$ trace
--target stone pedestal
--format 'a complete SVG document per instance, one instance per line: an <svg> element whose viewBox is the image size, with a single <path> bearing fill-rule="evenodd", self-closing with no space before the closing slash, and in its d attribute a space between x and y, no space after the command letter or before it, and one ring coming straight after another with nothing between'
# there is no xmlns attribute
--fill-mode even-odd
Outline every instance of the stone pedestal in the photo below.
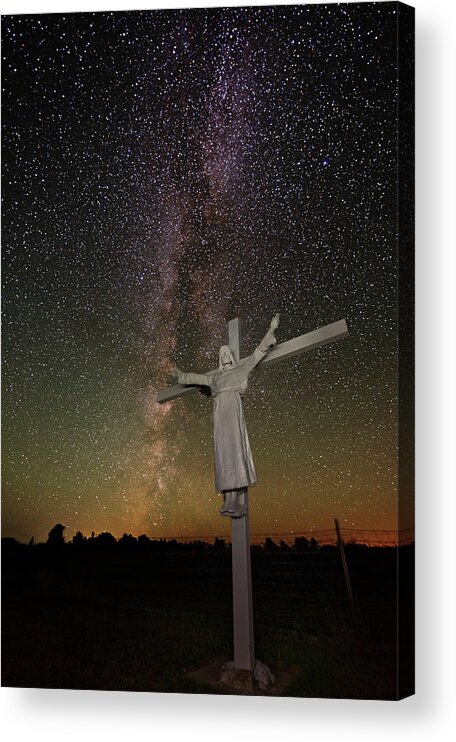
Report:
<svg viewBox="0 0 456 742"><path fill-rule="evenodd" d="M263 690L269 689L276 684L276 678L266 665L260 661L256 659L253 671L235 668L233 661L227 662L223 665L220 671L220 682L242 693L253 693L256 689Z"/></svg>

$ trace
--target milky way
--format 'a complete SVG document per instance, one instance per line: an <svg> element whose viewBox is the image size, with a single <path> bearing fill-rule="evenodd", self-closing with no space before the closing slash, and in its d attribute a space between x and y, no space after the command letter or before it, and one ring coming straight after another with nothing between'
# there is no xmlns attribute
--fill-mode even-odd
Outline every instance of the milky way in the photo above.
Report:
<svg viewBox="0 0 456 742"><path fill-rule="evenodd" d="M4 535L44 538L56 521L66 525L68 536L77 531L183 536L228 533L229 523L219 517L213 478L210 399L198 394L160 407L155 400L157 390L170 383L172 366L202 372L215 365L219 345L226 341L226 322L234 316L242 318L244 354L253 351L276 311L282 312L279 341L346 317L351 338L261 371L252 378L245 408L258 477L252 496L251 531L287 533L332 526L333 517L353 528L395 528L397 500L396 265L396 110L397 106L396 3L363 4L67 14L3 17L3 489Z"/></svg>

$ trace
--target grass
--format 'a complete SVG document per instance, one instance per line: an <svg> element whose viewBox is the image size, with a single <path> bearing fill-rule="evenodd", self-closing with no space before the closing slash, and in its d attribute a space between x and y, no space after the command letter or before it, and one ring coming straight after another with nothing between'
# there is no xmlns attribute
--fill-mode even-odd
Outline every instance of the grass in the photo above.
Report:
<svg viewBox="0 0 456 742"><path fill-rule="evenodd" d="M74 564L63 574L51 575L51 590L43 589L38 579L15 580L13 589L8 589L3 601L2 640L2 684L7 686L187 693L231 693L229 689L208 688L187 677L186 672L205 666L216 658L232 656L232 612L229 561L212 576L183 564L181 568L170 572L168 560L162 570L126 556L119 561L108 559ZM290 593L290 585L261 588L254 580L254 599L256 656L277 672L287 672L294 678L285 692L286 696L396 699L395 604L390 600L394 592L382 593L375 582L368 592L364 581L365 601L370 610L360 614L361 622L354 626L348 613L344 592L318 585Z"/></svg>

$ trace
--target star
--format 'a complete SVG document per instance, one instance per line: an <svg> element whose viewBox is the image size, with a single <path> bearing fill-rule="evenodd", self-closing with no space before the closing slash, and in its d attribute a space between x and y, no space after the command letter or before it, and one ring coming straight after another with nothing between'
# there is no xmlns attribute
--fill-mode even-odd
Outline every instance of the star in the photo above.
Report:
<svg viewBox="0 0 456 742"><path fill-rule="evenodd" d="M54 523L65 523L67 537L79 530L170 536L224 535L229 527L218 515L219 499L213 488L211 401L199 394L163 408L155 402L156 391L171 382L172 367L203 372L216 364L218 348L226 342L226 321L241 317L245 353L252 352L276 311L281 311L280 342L346 316L351 339L266 370L252 380L244 408L259 482L251 491L252 533L286 533L331 528L335 516L355 529L397 527L397 291L396 228L397 20L392 3L370 3L3 16L3 184L4 533L24 540L45 538Z"/></svg>

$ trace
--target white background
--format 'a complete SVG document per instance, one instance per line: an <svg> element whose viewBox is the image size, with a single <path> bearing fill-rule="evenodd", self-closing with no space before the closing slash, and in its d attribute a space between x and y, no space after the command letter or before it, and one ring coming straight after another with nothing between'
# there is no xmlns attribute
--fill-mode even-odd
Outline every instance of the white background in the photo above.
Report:
<svg viewBox="0 0 456 742"><path fill-rule="evenodd" d="M447 739L456 726L454 708L456 704L455 600L456 486L454 464L456 458L455 359L456 233L455 226L456 48L454 0L415 0L416 15L417 139L417 249L417 589L417 695L400 703L311 699L279 699L163 694L116 693L56 690L0 689L1 728L7 740L77 740L106 738L113 742L130 738L227 740L264 737L282 740L315 738L322 741L347 736L351 741L410 740ZM164 2L36 0L32 2L4 0L1 13L60 12L90 10L125 10L228 5L283 4L279 2Z"/></svg>

